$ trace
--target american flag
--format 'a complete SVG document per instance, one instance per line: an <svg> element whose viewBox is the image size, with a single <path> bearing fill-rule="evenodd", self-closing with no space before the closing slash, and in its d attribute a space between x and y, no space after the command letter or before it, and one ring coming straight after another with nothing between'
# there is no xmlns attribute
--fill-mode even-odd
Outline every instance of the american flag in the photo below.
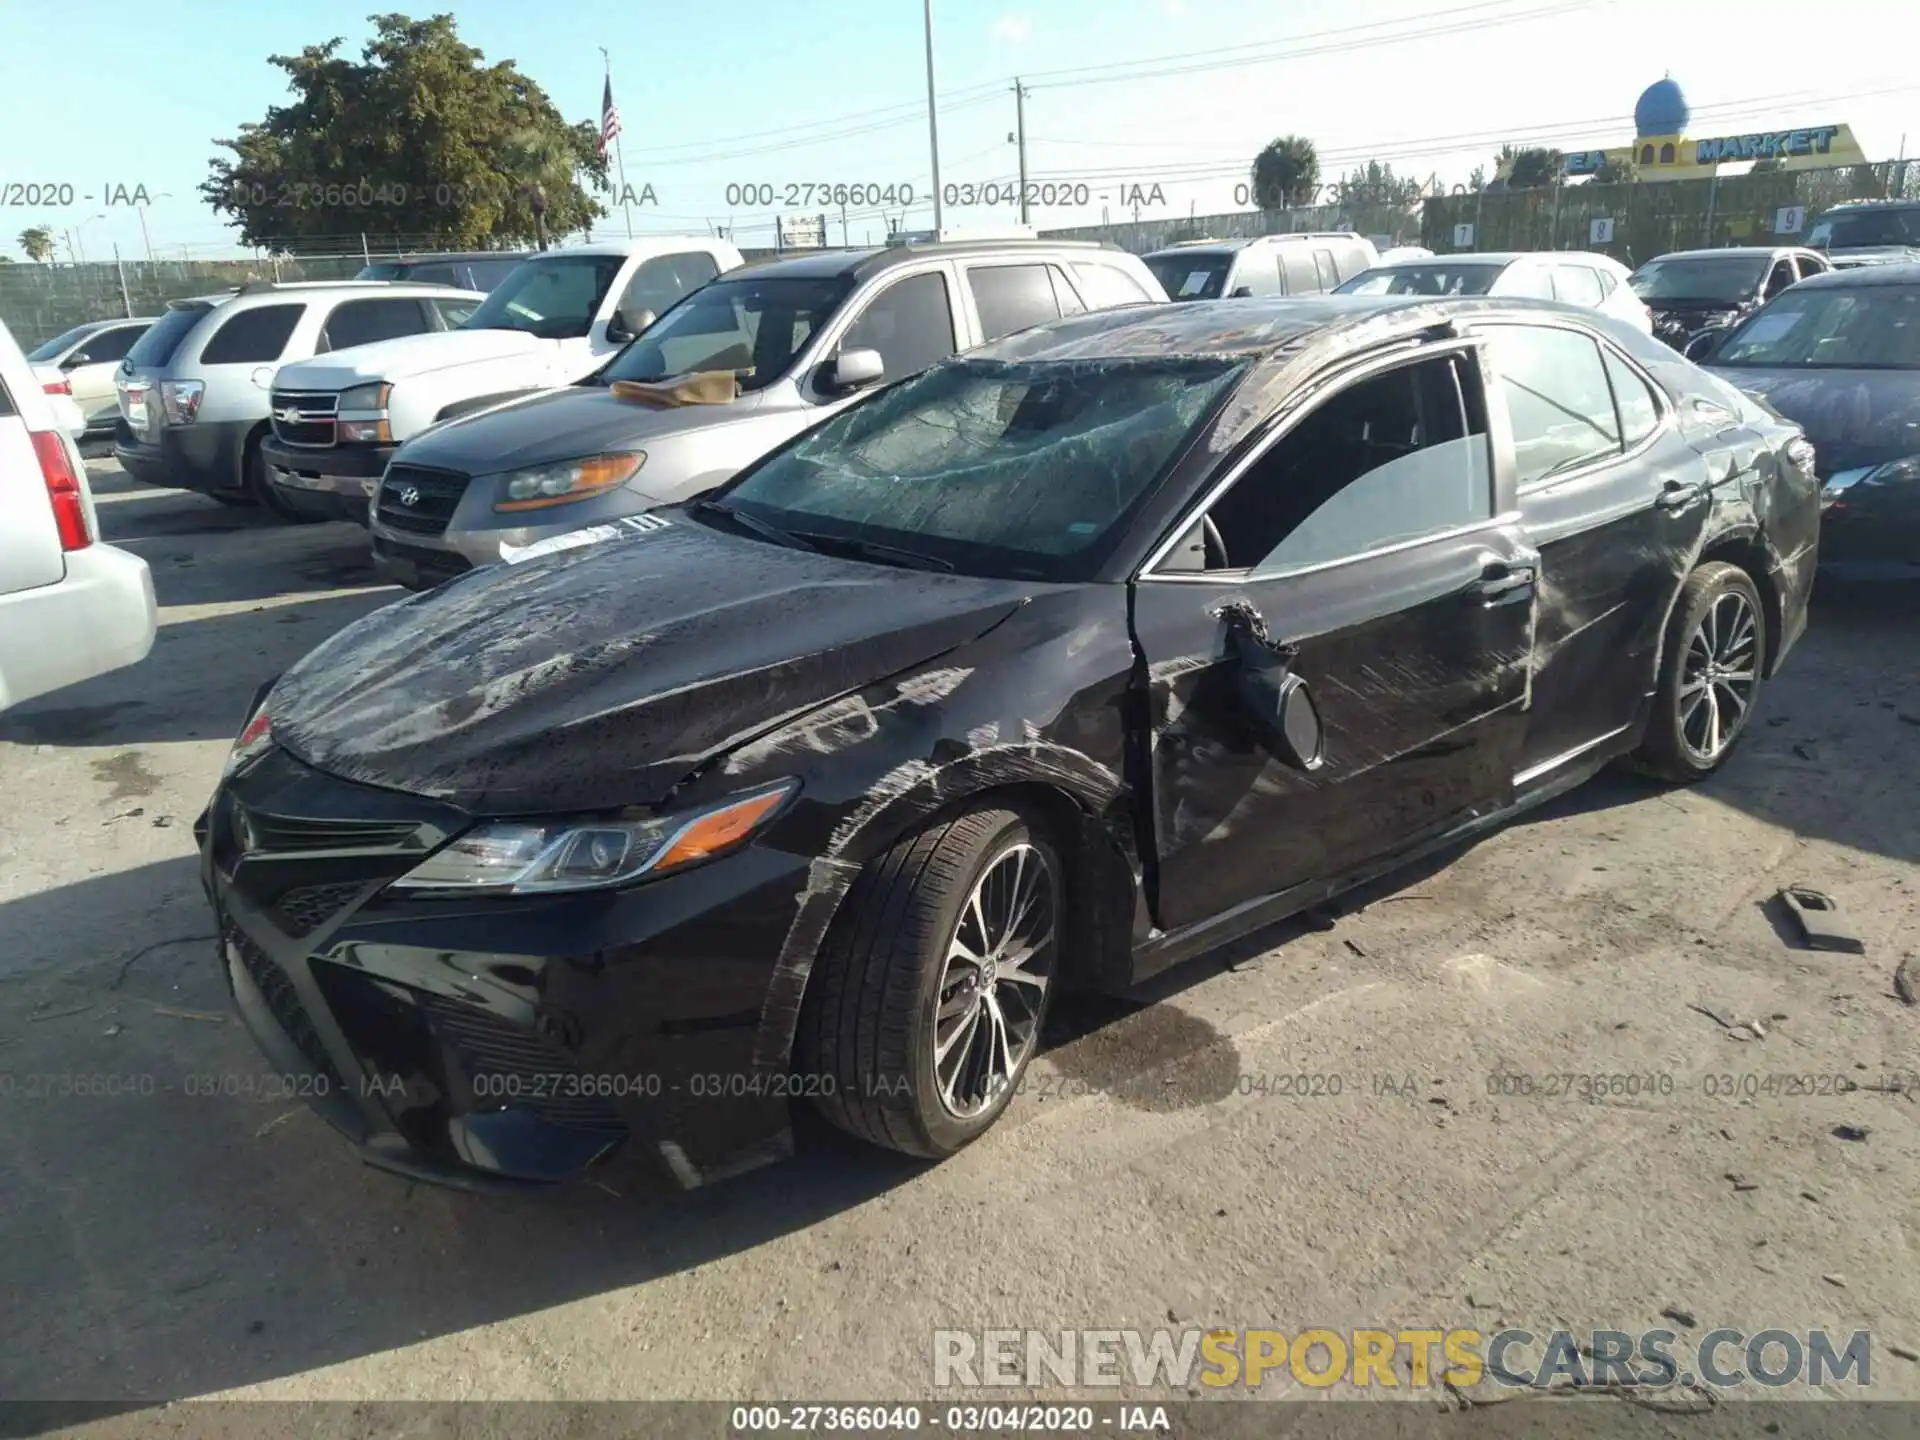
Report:
<svg viewBox="0 0 1920 1440"><path fill-rule="evenodd" d="M610 77L606 79L603 95L602 118L599 145L599 154L604 157L610 144L621 131L619 114L612 95Z"/></svg>

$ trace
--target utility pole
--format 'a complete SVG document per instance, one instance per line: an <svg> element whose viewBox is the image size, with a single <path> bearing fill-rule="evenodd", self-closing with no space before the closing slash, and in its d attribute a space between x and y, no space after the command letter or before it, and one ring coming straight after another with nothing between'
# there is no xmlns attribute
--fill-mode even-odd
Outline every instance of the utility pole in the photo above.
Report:
<svg viewBox="0 0 1920 1440"><path fill-rule="evenodd" d="M1020 223L1024 225L1029 223L1027 151L1024 119L1024 86L1017 76L1013 87L1016 97L1016 134L1018 149Z"/></svg>
<svg viewBox="0 0 1920 1440"><path fill-rule="evenodd" d="M116 241L113 246L114 260L120 288L123 300L123 307L126 318L132 318L133 312L125 276Z"/></svg>
<svg viewBox="0 0 1920 1440"><path fill-rule="evenodd" d="M136 212L139 219L147 260L150 265L154 262L154 256L144 217L145 206L136 206Z"/></svg>
<svg viewBox="0 0 1920 1440"><path fill-rule="evenodd" d="M363 263L370 265L371 263L370 252L365 232L361 232L360 237L362 245L363 255Z"/></svg>
<svg viewBox="0 0 1920 1440"><path fill-rule="evenodd" d="M943 211L939 162L936 110L932 0L923 0L927 79L927 100L932 178L935 239L943 229Z"/></svg>
<svg viewBox="0 0 1920 1440"><path fill-rule="evenodd" d="M843 248L850 248L848 237L848 227L846 203L844 200L840 207L843 237Z"/></svg>

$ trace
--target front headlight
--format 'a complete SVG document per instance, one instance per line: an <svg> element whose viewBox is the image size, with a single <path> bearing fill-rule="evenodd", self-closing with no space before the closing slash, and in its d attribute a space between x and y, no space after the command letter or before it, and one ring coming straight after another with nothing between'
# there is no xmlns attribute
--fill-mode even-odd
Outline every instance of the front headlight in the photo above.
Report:
<svg viewBox="0 0 1920 1440"><path fill-rule="evenodd" d="M516 512L575 502L618 488L638 472L646 459L644 452L611 452L503 474L503 494L493 507L496 512Z"/></svg>
<svg viewBox="0 0 1920 1440"><path fill-rule="evenodd" d="M602 889L660 875L723 854L743 843L774 816L799 785L797 780L787 780L696 812L629 820L573 819L486 822L459 837L391 884L394 889L524 894Z"/></svg>
<svg viewBox="0 0 1920 1440"><path fill-rule="evenodd" d="M338 401L339 440L348 443L392 443L392 434L388 408L392 386L389 382L378 382L353 387L340 393Z"/></svg>

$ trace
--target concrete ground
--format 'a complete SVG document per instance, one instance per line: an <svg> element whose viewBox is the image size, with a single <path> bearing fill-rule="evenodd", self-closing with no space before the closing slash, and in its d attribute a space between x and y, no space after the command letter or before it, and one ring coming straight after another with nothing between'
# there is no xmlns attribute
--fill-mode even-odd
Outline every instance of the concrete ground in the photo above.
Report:
<svg viewBox="0 0 1920 1440"><path fill-rule="evenodd" d="M1140 1003L1080 1000L1059 1007L1049 1048L999 1128L962 1156L933 1168L813 1133L794 1162L684 1197L477 1198L411 1184L362 1166L321 1122L286 1100L201 1097L194 1078L265 1072L225 1002L189 833L256 682L392 595L365 568L365 536L348 526L279 527L193 496L141 490L105 463L93 468L104 529L151 563L162 607L159 643L145 664L0 715L0 1196L0 1287L10 1311L0 1397L62 1397L893 1399L932 1394L932 1332L939 1327L1478 1327L1873 1331L1872 1395L1920 1399L1920 1011L1895 995L1895 967L1920 952L1920 615L1905 596L1826 602L1728 769L1684 792L1608 776L1444 863L1398 879L1318 928L1303 923L1186 967ZM1795 949L1764 901L1792 880L1836 895L1867 942L1863 957ZM1634 1097L1546 1096L1554 1075L1655 1077ZM1301 1099L1267 1077L1325 1076ZM1497 1094L1500 1075L1535 1077L1533 1094Z"/></svg>

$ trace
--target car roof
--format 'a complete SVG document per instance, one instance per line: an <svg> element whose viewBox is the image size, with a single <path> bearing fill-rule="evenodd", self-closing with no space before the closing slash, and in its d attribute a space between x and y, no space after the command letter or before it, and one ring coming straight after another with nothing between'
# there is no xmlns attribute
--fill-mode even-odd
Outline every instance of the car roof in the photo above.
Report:
<svg viewBox="0 0 1920 1440"><path fill-rule="evenodd" d="M1098 242L1017 237L985 240L922 242L891 246L819 252L757 262L720 278L847 278L862 280L901 266L939 256L969 257L1076 252L1114 256L1126 254L1119 246Z"/></svg>
<svg viewBox="0 0 1920 1440"><path fill-rule="evenodd" d="M1904 199L1860 199L1839 202L1821 212L1821 216L1850 211L1866 211L1893 208L1920 208L1920 200Z"/></svg>
<svg viewBox="0 0 1920 1440"><path fill-rule="evenodd" d="M1093 312L1033 327L972 350L963 358L1041 363L1181 357L1256 357L1303 352L1309 335L1351 330L1378 319L1382 332L1397 329L1395 312L1410 312L1399 319L1412 328L1479 316L1534 314L1594 322L1598 312L1588 307L1521 298L1330 295L1257 297L1195 305L1147 303Z"/></svg>
<svg viewBox="0 0 1920 1440"><path fill-rule="evenodd" d="M478 250L451 252L427 252L370 260L369 264L424 264L457 261L496 260L520 260L540 252L529 250Z"/></svg>
<svg viewBox="0 0 1920 1440"><path fill-rule="evenodd" d="M1920 263L1908 262L1840 269L1808 277L1793 287L1795 291L1808 287L1846 287L1920 285Z"/></svg>
<svg viewBox="0 0 1920 1440"><path fill-rule="evenodd" d="M1459 253L1406 257L1398 260L1384 261L1372 268L1380 269L1422 268L1436 265L1465 264L1508 265L1534 252L1463 252Z"/></svg>
<svg viewBox="0 0 1920 1440"><path fill-rule="evenodd" d="M1356 231L1333 231L1328 232L1285 232L1259 236L1215 239L1177 243L1148 253L1144 258L1156 258L1163 255L1232 254L1258 244L1336 239L1346 241L1365 239Z"/></svg>
<svg viewBox="0 0 1920 1440"><path fill-rule="evenodd" d="M1775 257L1798 254L1818 254L1807 247L1790 245L1775 246L1734 246L1698 248L1661 253L1646 263L1672 259L1691 259L1739 256L1762 256Z"/></svg>
<svg viewBox="0 0 1920 1440"><path fill-rule="evenodd" d="M732 243L709 236L681 235L652 235L614 241L596 241L552 247L545 251L537 251L522 257L614 256L623 257L673 252L690 248L730 250Z"/></svg>

